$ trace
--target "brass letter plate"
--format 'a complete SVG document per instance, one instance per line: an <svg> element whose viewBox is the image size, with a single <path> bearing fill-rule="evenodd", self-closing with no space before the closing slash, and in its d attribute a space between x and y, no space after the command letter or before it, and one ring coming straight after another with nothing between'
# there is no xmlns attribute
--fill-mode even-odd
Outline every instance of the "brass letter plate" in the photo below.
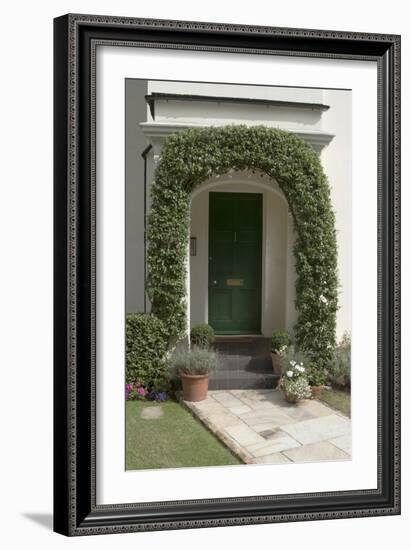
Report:
<svg viewBox="0 0 411 550"><path fill-rule="evenodd" d="M244 282L244 280L242 279L227 279L226 281L226 285L229 286L243 286Z"/></svg>

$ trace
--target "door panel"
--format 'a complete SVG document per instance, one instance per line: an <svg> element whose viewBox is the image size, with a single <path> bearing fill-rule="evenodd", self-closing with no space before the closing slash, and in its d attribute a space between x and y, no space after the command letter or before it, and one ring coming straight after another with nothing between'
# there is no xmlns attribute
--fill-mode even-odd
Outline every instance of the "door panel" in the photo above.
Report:
<svg viewBox="0 0 411 550"><path fill-rule="evenodd" d="M209 323L217 333L259 333L261 329L261 272L262 250L262 195L247 193L210 193L209 214Z"/></svg>
<svg viewBox="0 0 411 550"><path fill-rule="evenodd" d="M232 295L229 290L219 289L214 289L213 306L213 318L218 322L226 322L231 320L232 316Z"/></svg>

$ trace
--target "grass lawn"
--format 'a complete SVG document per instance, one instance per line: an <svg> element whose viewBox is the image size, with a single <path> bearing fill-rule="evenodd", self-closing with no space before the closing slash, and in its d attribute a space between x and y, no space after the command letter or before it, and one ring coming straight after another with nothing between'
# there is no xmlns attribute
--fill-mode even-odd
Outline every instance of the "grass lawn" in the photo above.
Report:
<svg viewBox="0 0 411 550"><path fill-rule="evenodd" d="M326 389L322 390L319 396L319 399L329 405L333 408L338 410L350 418L351 404L351 398L350 393L345 391L339 390L333 388L331 389Z"/></svg>
<svg viewBox="0 0 411 550"><path fill-rule="evenodd" d="M144 469L228 465L243 464L223 444L178 403L171 401L159 404L140 401L127 401L126 406L126 469ZM163 414L158 419L145 419L140 416L143 409L153 407L161 408Z"/></svg>

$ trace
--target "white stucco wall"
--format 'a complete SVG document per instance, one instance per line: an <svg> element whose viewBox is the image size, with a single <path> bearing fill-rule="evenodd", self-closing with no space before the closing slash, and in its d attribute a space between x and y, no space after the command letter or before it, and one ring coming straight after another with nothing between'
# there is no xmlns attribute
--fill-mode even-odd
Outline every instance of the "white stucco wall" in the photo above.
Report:
<svg viewBox="0 0 411 550"><path fill-rule="evenodd" d="M147 93L147 80L141 80L127 79L125 83L126 123L125 127L126 139L125 201L126 263L126 312L143 311L145 306L143 283L144 279L144 162L141 154L147 146L145 137L139 125L143 117L146 118L146 107L143 95Z"/></svg>
<svg viewBox="0 0 411 550"><path fill-rule="evenodd" d="M352 186L352 123L351 92L342 90L336 91L324 90L324 102L330 105L330 109L323 114L323 125L332 129L335 136L328 146L323 149L320 158L329 181L331 192L331 198L336 217L336 222L338 253L339 297L339 309L337 313L337 338L341 337L345 330L351 330L352 318Z"/></svg>

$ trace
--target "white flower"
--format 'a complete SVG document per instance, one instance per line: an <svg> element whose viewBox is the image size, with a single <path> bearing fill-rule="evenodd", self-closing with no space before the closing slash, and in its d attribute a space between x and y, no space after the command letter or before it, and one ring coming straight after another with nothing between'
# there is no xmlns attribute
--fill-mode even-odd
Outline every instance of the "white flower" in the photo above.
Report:
<svg viewBox="0 0 411 550"><path fill-rule="evenodd" d="M300 372L301 372L301 373L305 371L305 368L299 365L298 364L295 368Z"/></svg>
<svg viewBox="0 0 411 550"><path fill-rule="evenodd" d="M289 371L286 372L286 375L290 378L294 377L293 376L293 372L289 370Z"/></svg>
<svg viewBox="0 0 411 550"><path fill-rule="evenodd" d="M325 296L321 294L320 297L320 301L326 304L328 303L328 301Z"/></svg>
<svg viewBox="0 0 411 550"><path fill-rule="evenodd" d="M296 361L292 360L288 363L291 363L289 364L293 366L293 367L297 364Z"/></svg>

